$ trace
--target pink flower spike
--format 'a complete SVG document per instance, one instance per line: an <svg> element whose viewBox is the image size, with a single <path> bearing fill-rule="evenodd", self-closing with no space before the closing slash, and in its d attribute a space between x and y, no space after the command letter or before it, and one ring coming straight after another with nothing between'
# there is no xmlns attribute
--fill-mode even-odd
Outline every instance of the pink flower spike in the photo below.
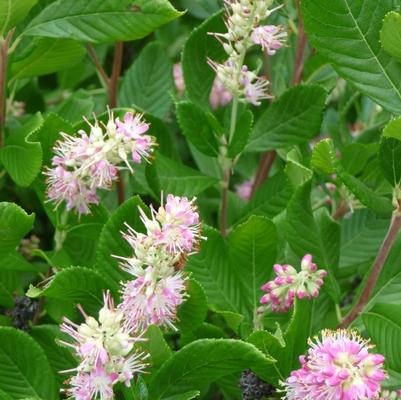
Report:
<svg viewBox="0 0 401 400"><path fill-rule="evenodd" d="M264 51L270 56L275 54L282 46L287 37L287 33L282 31L282 26L267 25L265 26L260 26L254 29L251 38L254 43L261 46Z"/></svg>

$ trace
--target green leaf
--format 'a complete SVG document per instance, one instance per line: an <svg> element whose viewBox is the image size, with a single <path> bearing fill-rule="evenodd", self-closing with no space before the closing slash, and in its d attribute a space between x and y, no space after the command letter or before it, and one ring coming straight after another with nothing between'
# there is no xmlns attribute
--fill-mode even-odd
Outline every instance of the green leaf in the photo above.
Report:
<svg viewBox="0 0 401 400"><path fill-rule="evenodd" d="M103 303L102 298L103 292L109 288L108 282L96 271L88 268L80 267L71 267L58 272L44 288L34 287L31 285L26 295L33 298L45 296L49 298L72 302L83 306L88 314L96 313Z"/></svg>
<svg viewBox="0 0 401 400"><path fill-rule="evenodd" d="M168 396L170 397L163 399L166 400L190 400L195 398L199 396L200 395L200 391L196 390L192 390L187 392L172 396Z"/></svg>
<svg viewBox="0 0 401 400"><path fill-rule="evenodd" d="M128 41L140 39L148 35L161 26L182 15L166 0L111 0L106 2L102 0L90 0L83 2L78 2L74 0L57 0L44 9L38 16L33 19L24 32L25 35L34 36L42 36L58 38L68 38L88 42L103 42Z"/></svg>
<svg viewBox="0 0 401 400"><path fill-rule="evenodd" d="M0 149L0 160L11 177L17 185L24 187L29 186L34 180L39 173L42 165L42 149L40 143L36 142L34 138L34 131L42 124L43 119L39 112L18 129L15 130L7 139L5 148Z"/></svg>
<svg viewBox="0 0 401 400"><path fill-rule="evenodd" d="M131 381L131 386L129 388L125 387L123 387L124 399L127 400L147 400L149 399L148 394L148 390L145 382L142 376L138 376L137 379L132 382Z"/></svg>
<svg viewBox="0 0 401 400"><path fill-rule="evenodd" d="M228 245L231 268L235 268L243 283L244 290L242 295L248 303L248 310L250 313L250 317L255 323L257 310L260 304L260 298L262 295L261 286L268 281L271 274L271 269L276 260L277 252L277 231L273 222L266 217L258 216L251 216L246 222L238 226L235 230L231 232L228 238Z"/></svg>
<svg viewBox="0 0 401 400"><path fill-rule="evenodd" d="M341 268L345 268L374 259L378 251L388 229L389 223L389 219L380 218L368 210L356 210L353 214L351 219L344 219L342 223L342 239L340 263Z"/></svg>
<svg viewBox="0 0 401 400"><path fill-rule="evenodd" d="M89 119L93 116L92 113L94 109L94 101L91 95L83 90L78 90L70 96L57 107L54 109L58 116L73 124L78 123L82 121L83 117L87 117Z"/></svg>
<svg viewBox="0 0 401 400"><path fill-rule="evenodd" d="M323 111L327 94L322 87L314 85L300 85L288 90L266 110L256 122L251 135L250 140L245 150L249 152L253 151L258 152L277 149L307 142L318 134L321 126Z"/></svg>
<svg viewBox="0 0 401 400"><path fill-rule="evenodd" d="M219 144L213 128L210 124L205 112L199 107L188 101L183 101L178 103L177 104L177 116L182 132L188 140L190 142L200 151L205 154L210 156L215 157L219 154Z"/></svg>
<svg viewBox="0 0 401 400"><path fill-rule="evenodd" d="M398 118L391 121L384 129L382 139L381 138L379 157L381 170L388 181L394 186L399 185L401 178L401 118Z"/></svg>
<svg viewBox="0 0 401 400"><path fill-rule="evenodd" d="M249 110L244 111L238 118L236 125L235 130L232 141L229 143L227 155L232 158L239 154L243 151L249 140L253 123L254 118L253 113Z"/></svg>
<svg viewBox="0 0 401 400"><path fill-rule="evenodd" d="M161 331L159 327L154 325L150 325L147 329L143 336L146 340L141 344L141 348L147 352L151 356L150 361L153 373L155 369L157 369L172 355L172 351L166 342Z"/></svg>
<svg viewBox="0 0 401 400"><path fill-rule="evenodd" d="M27 334L19 330L12 328L0 327L0 389L8 394L15 399L19 399L28 397L41 398L48 400L55 400L59 398L54 375L45 354L38 344Z"/></svg>
<svg viewBox="0 0 401 400"><path fill-rule="evenodd" d="M373 342L377 346L377 351L385 356L386 360L386 366L391 369L395 370L397 372L401 372L401 348L399 344L401 343L401 305L385 304L381 304L375 306L372 310L362 315L362 319Z"/></svg>
<svg viewBox="0 0 401 400"><path fill-rule="evenodd" d="M353 176L347 172L345 170L340 164L338 164L336 170L338 177L344 184L361 203L370 209L381 215L388 215L392 213L393 208L391 200L388 199L375 192L364 184L361 180Z"/></svg>
<svg viewBox="0 0 401 400"><path fill-rule="evenodd" d="M176 325L180 331L191 331L195 329L201 325L204 321L206 317L208 309L207 300L204 290L196 280L190 279L187 285L187 291L188 297L184 303L180 306L178 310L177 317L178 321Z"/></svg>
<svg viewBox="0 0 401 400"><path fill-rule="evenodd" d="M62 371L74 368L77 366L77 361L72 354L70 350L58 344L56 340L61 338L60 328L56 325L41 325L37 326L33 326L30 331L30 334L42 348L45 353L52 368L55 376L60 386L61 386L66 379L66 375L59 372Z"/></svg>
<svg viewBox="0 0 401 400"><path fill-rule="evenodd" d="M49 74L58 71L62 69L69 68L81 60L85 53L84 47L79 43L73 40L67 39L35 38L32 42L30 46L24 50L23 54L19 55L14 61L11 66L11 79L18 79Z"/></svg>
<svg viewBox="0 0 401 400"><path fill-rule="evenodd" d="M252 214L263 215L272 218L276 216L286 208L287 204L291 197L293 190L292 186L287 176L284 172L279 172L270 177L258 188L250 201L244 209L243 214L248 215Z"/></svg>
<svg viewBox="0 0 401 400"><path fill-rule="evenodd" d="M311 161L311 166L315 169L321 171L327 175L330 175L336 172L333 164L334 164L336 160L336 156L334 147L333 143L331 139L324 139L316 144L313 149Z"/></svg>
<svg viewBox="0 0 401 400"><path fill-rule="evenodd" d="M207 63L208 58L218 61L222 61L227 57L221 44L213 37L208 32L226 32L226 28L223 22L223 12L218 12L203 23L193 30L185 44L182 57L183 71L186 89L189 99L194 103L207 110L210 109L209 98L211 89L215 78L215 74L213 70Z"/></svg>
<svg viewBox="0 0 401 400"><path fill-rule="evenodd" d="M153 115L162 119L170 108L172 102L171 93L173 90L172 69L172 65L166 52L162 45L156 42L150 42L141 52L138 57L129 69L125 73L119 92L119 105L138 108L142 111Z"/></svg>
<svg viewBox="0 0 401 400"><path fill-rule="evenodd" d="M218 179L210 177L180 163L172 160L158 153L150 169L152 175L148 175L149 182L156 194L162 191L165 193L171 193L180 196L185 196L190 197L195 196L217 183Z"/></svg>
<svg viewBox="0 0 401 400"><path fill-rule="evenodd" d="M132 248L122 236L121 232L126 232L127 228L125 224L127 224L137 231L141 232L145 231L139 215L138 206L146 212L147 208L139 197L136 196L128 200L112 213L109 219L105 224L101 232L98 244L97 253L97 259L96 266L98 271L107 278L112 285L113 289L119 290L121 280L127 280L130 276L119 267L119 260L113 256L124 257L132 256Z"/></svg>
<svg viewBox="0 0 401 400"><path fill-rule="evenodd" d="M351 82L357 89L377 102L387 109L394 112L401 112L401 83L399 77L401 73L401 65L393 59L380 47L379 34L385 14L394 8L394 0L383 0L379 2L375 0L303 0L302 5L302 13L308 37L317 50L330 61L338 74Z"/></svg>
<svg viewBox="0 0 401 400"><path fill-rule="evenodd" d="M205 226L202 231L202 235L206 236L207 240L201 242L201 248L199 253L189 257L186 268L192 275L203 287L207 296L210 308L220 311L230 311L240 315L246 312L245 298L241 295L242 292L241 279L236 272L230 266L227 254L226 243L220 234L216 229Z"/></svg>
<svg viewBox="0 0 401 400"><path fill-rule="evenodd" d="M200 19L204 19L208 18L212 14L218 11L220 7L217 0L181 0L181 3L184 8L188 10L188 13Z"/></svg>
<svg viewBox="0 0 401 400"><path fill-rule="evenodd" d="M237 340L223 339L203 339L192 343L186 346L177 352L168 360L163 365L160 369L154 376L149 387L149 397L153 400L165 399L171 396L202 388L224 376L250 368L262 378L266 378L266 368L274 361L266 356L251 344Z"/></svg>
<svg viewBox="0 0 401 400"><path fill-rule="evenodd" d="M17 0L19 1L11 0L0 0L0 36L4 36L10 29L16 26L19 22L23 20L30 10L37 2L39 0Z"/></svg>
<svg viewBox="0 0 401 400"><path fill-rule="evenodd" d="M3 257L17 248L21 240L32 228L34 221L36 215L32 214L28 215L24 210L14 203L2 202L0 204L0 257Z"/></svg>
<svg viewBox="0 0 401 400"><path fill-rule="evenodd" d="M329 253L328 244L325 240L322 229L316 222L312 213L310 196L311 186L311 181L307 181L295 191L294 195L287 207L285 236L291 248L300 259L306 254L311 254L319 269L325 269L328 273L323 288L327 290L333 300L338 301L340 297L340 293L339 288L334 276L334 271L336 267L328 255Z"/></svg>
<svg viewBox="0 0 401 400"><path fill-rule="evenodd" d="M396 58L401 59L401 15L393 11L391 11L385 15L382 29L380 32L380 39L382 46L387 53Z"/></svg>

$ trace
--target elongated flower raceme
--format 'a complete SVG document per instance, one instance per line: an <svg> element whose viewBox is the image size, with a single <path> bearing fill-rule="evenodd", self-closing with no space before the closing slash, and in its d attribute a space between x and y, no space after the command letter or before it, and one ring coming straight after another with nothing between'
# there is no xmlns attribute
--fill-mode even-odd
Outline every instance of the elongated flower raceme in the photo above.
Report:
<svg viewBox="0 0 401 400"><path fill-rule="evenodd" d="M52 160L52 167L45 170L48 186L47 194L49 201L54 202L56 207L65 202L67 210L76 210L80 215L90 213L90 205L99 203L99 198L97 193L99 189L109 190L118 177L118 171L125 167L133 173L131 162L139 163L143 160L148 160L152 154L155 143L154 138L146 134L149 128L148 124L144 122L141 114L126 113L122 121L118 118L114 119L113 114L109 111L109 120L106 125L100 123L95 119L94 125L88 122L90 130L89 134L80 129L77 137L61 133L62 139L57 142L54 148L55 155Z"/></svg>
<svg viewBox="0 0 401 400"><path fill-rule="evenodd" d="M115 309L113 300L108 292L104 296L104 306L99 312L98 320L88 315L80 308L86 322L79 325L65 318L60 330L74 338L74 343L63 341L61 343L74 349L80 363L77 368L65 372L77 372L69 381L70 387L66 391L70 398L78 400L89 400L96 399L107 400L113 398L113 386L118 382L123 382L126 386L130 386L130 382L134 375L142 372L146 366L145 361L146 355L135 350L134 345L142 338L133 336L132 332L123 326L123 316Z"/></svg>
<svg viewBox="0 0 401 400"><path fill-rule="evenodd" d="M226 12L226 18L225 23L227 27L227 33L212 33L222 44L225 51L228 55L228 59L223 64L212 60L207 61L216 73L216 77L221 84L226 87L231 94L256 106L261 105L261 100L272 98L267 93L269 83L266 79L259 77L255 71L249 71L244 61L247 50L254 45L259 45L267 55L272 56L282 47L287 35L281 26L269 25L264 26L260 23L271 15L276 9L269 9L273 1L259 0L224 0Z"/></svg>
<svg viewBox="0 0 401 400"><path fill-rule="evenodd" d="M321 337L317 337L309 342L310 346L306 356L300 358L301 368L292 372L290 377L284 383L286 394L282 399L291 400L357 400L376 399L379 394L381 382L385 379L386 375L383 369L384 357L380 354L372 354L368 352L372 346L354 332L345 330L331 331L326 330L321 333Z"/></svg>
<svg viewBox="0 0 401 400"><path fill-rule="evenodd" d="M316 264L312 263L312 255L305 255L301 262L301 269L298 273L295 268L290 265L283 265L275 264L274 267L276 278L262 286L262 290L266 292L259 301L263 304L268 304L273 312L287 312L293 306L295 297L301 299L305 298L310 299L318 296L320 288L323 283L323 279L328 273L324 270L318 270Z"/></svg>
<svg viewBox="0 0 401 400"><path fill-rule="evenodd" d="M140 208L141 220L146 229L146 233L138 233L132 228L128 226L128 232L122 234L131 247L134 254L130 257L115 256L121 260L121 267L136 279L122 283L122 301L118 308L125 320L125 325L128 330L141 331L151 324L174 328L178 306L183 302L186 296L186 276L180 271L184 266L187 256L198 251L199 243L201 238L199 216L195 202L195 198L190 200L185 197L174 196L170 194L167 198L166 203L161 205L158 209L150 208L150 217Z"/></svg>

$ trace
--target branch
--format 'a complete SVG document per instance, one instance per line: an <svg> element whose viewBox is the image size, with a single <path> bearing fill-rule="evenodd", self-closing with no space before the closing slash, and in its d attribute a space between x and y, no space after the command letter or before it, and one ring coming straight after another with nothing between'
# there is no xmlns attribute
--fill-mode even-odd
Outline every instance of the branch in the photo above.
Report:
<svg viewBox="0 0 401 400"><path fill-rule="evenodd" d="M117 101L118 81L120 76L122 64L123 50L123 42L116 42L115 47L115 51L113 63L111 76L110 78L108 90L109 94L109 107L114 109L117 105Z"/></svg>
<svg viewBox="0 0 401 400"><path fill-rule="evenodd" d="M229 186L231 175L231 167L229 167L225 169L224 174L223 184L222 195L220 215L220 231L223 237L226 237L227 218L228 210L228 198Z"/></svg>
<svg viewBox="0 0 401 400"><path fill-rule="evenodd" d="M368 279L360 297L358 301L338 327L343 328L348 327L359 315L368 301L374 289L383 266L391 249L393 244L396 239L397 235L401 228L401 215L400 204L395 212L394 211L388 231L375 260Z"/></svg>
<svg viewBox="0 0 401 400"><path fill-rule="evenodd" d="M267 178L269 175L272 166L277 154L276 151L272 150L263 154L263 155L260 161L258 169L256 173L254 181L251 192L251 197L253 196L256 191L263 183Z"/></svg>
<svg viewBox="0 0 401 400"><path fill-rule="evenodd" d="M304 56L307 40L304 29L302 17L300 7L300 0L297 0L296 5L297 5L298 23L298 44L296 52L295 61L293 80L292 82L294 86L295 85L299 84L301 81L304 65Z"/></svg>
<svg viewBox="0 0 401 400"><path fill-rule="evenodd" d="M15 29L11 29L8 33L6 37L0 44L0 148L4 146L4 129L6 121L6 89L7 73L8 51L11 40Z"/></svg>
<svg viewBox="0 0 401 400"><path fill-rule="evenodd" d="M109 78L101 64L93 47L91 43L87 43L86 47L89 55L94 64L96 68L96 69L103 80L106 87L107 86L109 85Z"/></svg>

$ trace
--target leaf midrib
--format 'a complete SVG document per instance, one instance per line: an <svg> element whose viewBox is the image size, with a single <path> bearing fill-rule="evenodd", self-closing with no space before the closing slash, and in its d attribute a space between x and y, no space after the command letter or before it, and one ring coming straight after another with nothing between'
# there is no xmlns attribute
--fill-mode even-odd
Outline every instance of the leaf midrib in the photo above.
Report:
<svg viewBox="0 0 401 400"><path fill-rule="evenodd" d="M390 83L393 88L397 94L400 100L401 100L401 93L390 78L382 64L377 56L374 52L370 45L367 41L359 25L357 20L355 19L348 2L348 0L344 0L344 2L353 21L363 41L375 60L376 62L379 66L383 74Z"/></svg>

